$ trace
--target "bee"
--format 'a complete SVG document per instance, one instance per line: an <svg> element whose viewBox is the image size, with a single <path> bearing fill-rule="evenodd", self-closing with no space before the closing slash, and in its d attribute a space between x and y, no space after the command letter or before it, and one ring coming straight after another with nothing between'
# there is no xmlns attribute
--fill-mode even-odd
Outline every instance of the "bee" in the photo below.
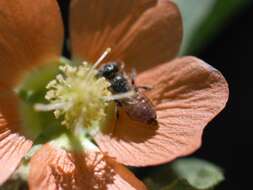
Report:
<svg viewBox="0 0 253 190"><path fill-rule="evenodd" d="M130 92L135 92L131 95L127 96L123 98L115 99L117 106L122 107L130 118L135 121L147 124L152 125L157 123L157 117L156 112L152 103L147 96L142 93L141 89L147 90L151 88L147 87L137 87L135 84L135 72L132 72L131 77L130 77L123 71L124 65L122 62L116 61L112 61L114 62L109 62L101 66L98 70L98 76L106 78L111 84L110 89L111 93L114 95L126 94ZM117 110L117 118L118 120L119 114Z"/></svg>

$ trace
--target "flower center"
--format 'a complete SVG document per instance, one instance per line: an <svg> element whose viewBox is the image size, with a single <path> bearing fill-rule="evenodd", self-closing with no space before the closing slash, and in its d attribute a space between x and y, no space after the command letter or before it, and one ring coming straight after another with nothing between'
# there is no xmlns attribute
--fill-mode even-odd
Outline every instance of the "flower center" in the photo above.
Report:
<svg viewBox="0 0 253 190"><path fill-rule="evenodd" d="M47 86L48 90L45 97L50 103L46 105L41 104L37 104L35 108L40 111L54 111L55 118L62 118L62 124L68 128L73 129L77 127L90 127L94 121L95 122L102 120L106 115L105 110L109 103L105 98L111 96L111 92L109 90L110 84L105 78L101 77L97 77L97 70L86 62L84 62L81 66L77 67L66 65L58 67L62 73L56 76L56 79L52 80Z"/></svg>

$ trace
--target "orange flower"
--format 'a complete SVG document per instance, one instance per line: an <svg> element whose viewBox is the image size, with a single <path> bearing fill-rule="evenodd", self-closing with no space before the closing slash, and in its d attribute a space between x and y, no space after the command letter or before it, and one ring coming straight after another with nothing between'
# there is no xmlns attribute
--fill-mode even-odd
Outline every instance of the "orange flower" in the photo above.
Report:
<svg viewBox="0 0 253 190"><path fill-rule="evenodd" d="M72 0L70 8L70 32L71 46L74 59L83 60L94 63L107 47L112 48L112 52L104 61L121 60L125 62L127 71L134 67L140 73L136 80L137 86L153 86L152 90L146 93L155 106L158 119L158 125L156 129L129 119L125 112L121 112L117 127L112 131L114 124L101 128L92 136L99 147L86 139L80 143L84 149L80 150L68 150L65 146L49 141L33 155L30 162L29 189L146 189L143 184L121 164L132 166L145 166L161 164L191 153L201 145L201 138L204 127L224 108L228 98L228 86L221 73L199 59L192 57L186 57L174 59L179 49L182 36L182 23L180 14L175 4L168 0L100 0L96 1L88 0ZM4 183L16 169L22 159L32 146L32 140L28 138L23 129L23 124L19 106L21 99L15 90L26 74L34 68L59 58L63 40L63 27L58 7L55 0L16 0L12 1L2 0L0 4L0 147L0 184ZM72 133L70 129L65 133Z"/></svg>

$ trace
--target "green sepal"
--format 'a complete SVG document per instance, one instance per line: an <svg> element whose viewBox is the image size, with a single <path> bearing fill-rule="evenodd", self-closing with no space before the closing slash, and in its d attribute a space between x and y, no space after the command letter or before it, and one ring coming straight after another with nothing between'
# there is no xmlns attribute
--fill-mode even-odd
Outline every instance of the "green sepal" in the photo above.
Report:
<svg viewBox="0 0 253 190"><path fill-rule="evenodd" d="M27 74L22 82L14 89L17 94L20 98L19 110L22 120L23 131L26 136L33 140L37 138L37 136L41 134L46 127L50 126L55 125L56 121L52 113L36 112L34 109L34 103L45 103L46 86L48 82L55 78L55 77L59 72L59 64L69 64L69 60L63 57L55 61L45 64L34 69Z"/></svg>
<svg viewBox="0 0 253 190"><path fill-rule="evenodd" d="M25 78L20 85L15 88L15 91L23 101L30 103L34 103L41 99L44 95L46 91L46 86L50 80L51 80L56 76L59 71L58 67L61 59L60 58L58 62L52 62L38 67L29 72L25 77Z"/></svg>

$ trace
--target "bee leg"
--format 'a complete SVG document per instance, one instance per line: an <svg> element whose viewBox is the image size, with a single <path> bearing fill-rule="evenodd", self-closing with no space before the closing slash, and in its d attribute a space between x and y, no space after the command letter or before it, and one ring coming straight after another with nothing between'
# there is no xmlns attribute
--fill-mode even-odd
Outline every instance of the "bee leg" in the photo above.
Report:
<svg viewBox="0 0 253 190"><path fill-rule="evenodd" d="M121 106L120 102L116 102L117 106L116 104L115 111L116 119L115 124L112 131L112 136L114 133L116 128L117 128L120 115L119 114L118 106Z"/></svg>
<svg viewBox="0 0 253 190"><path fill-rule="evenodd" d="M130 76L132 85L135 86L135 81L137 74L137 72L135 68L132 68L131 75ZM144 86L137 86L136 88L137 90L142 89L146 91L152 90L154 88L151 86L146 85Z"/></svg>
<svg viewBox="0 0 253 190"><path fill-rule="evenodd" d="M137 89L142 89L146 91L149 91L153 89L153 88L154 87L150 86L146 85L148 86L137 86Z"/></svg>
<svg viewBox="0 0 253 190"><path fill-rule="evenodd" d="M135 85L135 81L137 74L137 72L135 68L132 68L131 75L130 73L131 82L133 86Z"/></svg>
<svg viewBox="0 0 253 190"><path fill-rule="evenodd" d="M120 62L120 69L121 71L124 70L125 66L125 63L124 62Z"/></svg>

